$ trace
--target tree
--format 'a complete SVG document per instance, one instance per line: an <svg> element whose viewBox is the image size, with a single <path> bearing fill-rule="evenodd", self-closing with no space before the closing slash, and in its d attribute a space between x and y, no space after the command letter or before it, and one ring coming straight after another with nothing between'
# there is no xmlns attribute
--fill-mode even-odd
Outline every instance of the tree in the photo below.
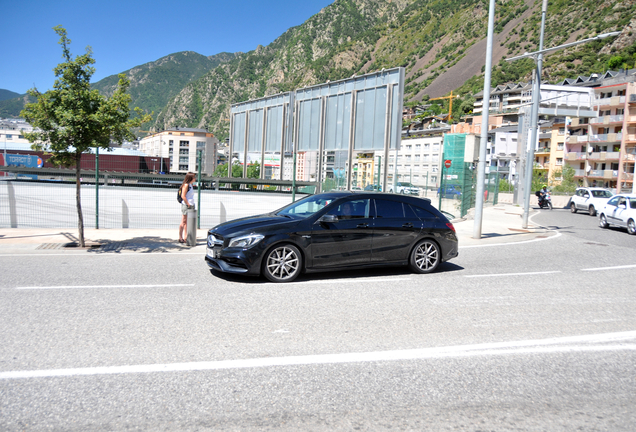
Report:
<svg viewBox="0 0 636 432"><path fill-rule="evenodd" d="M130 84L124 74L119 75L118 87L110 98L101 95L98 90L91 90L90 80L95 71L91 48L87 46L86 53L73 59L68 47L71 42L65 29L59 25L53 28L60 37L59 43L62 47L64 62L57 65L54 71L56 78L53 89L42 93L35 88L29 90L28 94L37 100L26 104L20 115L35 128L32 133L23 133L34 150L52 153L49 162L69 168L75 166L76 176L76 202L78 215L79 247L85 247L83 218L81 205L80 180L81 157L83 153L91 153L91 147L109 149L111 141L120 144L126 139L135 139L130 129L151 120L150 115L143 114L139 108L134 108L135 116L131 119L130 106L131 97L127 92Z"/></svg>

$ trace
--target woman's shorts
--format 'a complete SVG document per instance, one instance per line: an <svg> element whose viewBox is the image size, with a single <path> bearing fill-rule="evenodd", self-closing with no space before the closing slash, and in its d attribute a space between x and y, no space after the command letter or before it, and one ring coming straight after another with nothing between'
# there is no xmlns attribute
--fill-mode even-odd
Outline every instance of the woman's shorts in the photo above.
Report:
<svg viewBox="0 0 636 432"><path fill-rule="evenodd" d="M181 211L183 216L187 215L188 207L187 205L183 204L181 206ZM191 208L192 210L196 210L195 209L194 203Z"/></svg>

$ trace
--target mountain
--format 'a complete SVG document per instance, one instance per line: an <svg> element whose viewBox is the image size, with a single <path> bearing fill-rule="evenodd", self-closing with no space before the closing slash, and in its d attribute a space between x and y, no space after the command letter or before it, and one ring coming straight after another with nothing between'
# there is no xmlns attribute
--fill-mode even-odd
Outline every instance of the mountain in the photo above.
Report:
<svg viewBox="0 0 636 432"><path fill-rule="evenodd" d="M208 128L223 140L228 134L228 113L231 104L327 81L398 66L406 67L405 103L414 103L447 94L452 90L461 97L454 104L453 118L472 111L472 95L483 89L483 67L485 63L488 4L485 0L337 0L301 25L290 29L269 45L240 55L185 86L156 117L155 129L175 126ZM546 22L544 47L552 47L615 30L623 31L621 36L582 45L547 56L544 60L543 79L553 82L569 77L603 71L614 66L633 65L636 60L635 28L636 3L631 0L606 0L601 4L585 0L580 2L553 1L549 4ZM534 66L532 59L508 63L503 60L538 48L541 17L541 1L521 0L508 0L496 6L492 85L529 80Z"/></svg>
<svg viewBox="0 0 636 432"><path fill-rule="evenodd" d="M413 104L446 95L452 90L460 98L453 102L453 119L472 111L472 96L483 89L488 13L488 2L484 0L337 0L299 26L291 28L270 44L246 53L223 53L208 57L192 52L176 53L126 71L131 83L132 105L154 112L152 128L158 130L174 126L207 128L221 140L228 136L230 104L324 82L337 80L382 69L402 66L406 68L405 104ZM636 2L632 0L577 1L551 0L547 10L544 47L553 47L612 31L622 31L620 36L583 44L544 57L542 79L554 83L566 78L636 66ZM542 0L507 0L496 5L492 85L529 80L535 63L529 59L507 63L504 59L538 49ZM8 116L9 107L18 116L23 98L0 101L0 116ZM111 94L118 77L110 76L93 85L105 94ZM448 107L448 101L438 101L442 105Z"/></svg>
<svg viewBox="0 0 636 432"><path fill-rule="evenodd" d="M4 89L0 89L0 101L2 101L19 97L21 95L17 93Z"/></svg>
<svg viewBox="0 0 636 432"><path fill-rule="evenodd" d="M166 105L168 101L179 93L187 83L197 79L216 67L235 58L239 54L223 53L207 57L191 51L185 51L168 55L155 61L144 64L123 72L130 80L129 92L132 98L132 106L137 106L148 112L155 112L155 116ZM0 117L17 117L24 106L26 95L19 95L14 92L12 98L0 99ZM113 93L119 80L118 75L111 75L91 85L103 94L109 96Z"/></svg>
<svg viewBox="0 0 636 432"><path fill-rule="evenodd" d="M191 51L186 51L168 55L155 61L144 64L123 72L130 81L129 92L132 98L133 106L137 106L148 112L153 112L157 113L166 105L168 101L179 93L187 83L197 79L221 64L236 58L236 54L223 53L208 57ZM113 93L119 80L118 75L111 75L91 85L103 94L109 96Z"/></svg>

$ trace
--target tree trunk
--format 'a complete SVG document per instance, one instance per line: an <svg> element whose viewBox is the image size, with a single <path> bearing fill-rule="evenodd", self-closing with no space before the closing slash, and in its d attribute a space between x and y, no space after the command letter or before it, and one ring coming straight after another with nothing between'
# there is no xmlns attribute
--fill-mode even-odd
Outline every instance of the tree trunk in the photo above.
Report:
<svg viewBox="0 0 636 432"><path fill-rule="evenodd" d="M81 154L79 151L76 155L76 202L78 217L79 247L83 248L85 247L84 228L83 217L81 203L81 181L80 177L81 171Z"/></svg>

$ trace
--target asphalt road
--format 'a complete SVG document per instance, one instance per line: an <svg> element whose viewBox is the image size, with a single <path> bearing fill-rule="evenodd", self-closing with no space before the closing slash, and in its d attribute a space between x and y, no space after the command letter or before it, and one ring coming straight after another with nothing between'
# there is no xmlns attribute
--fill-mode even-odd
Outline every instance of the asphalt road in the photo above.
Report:
<svg viewBox="0 0 636 432"><path fill-rule="evenodd" d="M595 430L634 431L636 424L636 237L619 230L601 230L591 216L555 210L533 216L533 222L555 227L555 234L539 241L498 246L460 248L460 256L432 275L414 275L403 269L333 273L305 276L293 284L271 284L259 279L213 276L199 254L90 254L78 252L0 256L0 430L315 430L524 430Z"/></svg>

